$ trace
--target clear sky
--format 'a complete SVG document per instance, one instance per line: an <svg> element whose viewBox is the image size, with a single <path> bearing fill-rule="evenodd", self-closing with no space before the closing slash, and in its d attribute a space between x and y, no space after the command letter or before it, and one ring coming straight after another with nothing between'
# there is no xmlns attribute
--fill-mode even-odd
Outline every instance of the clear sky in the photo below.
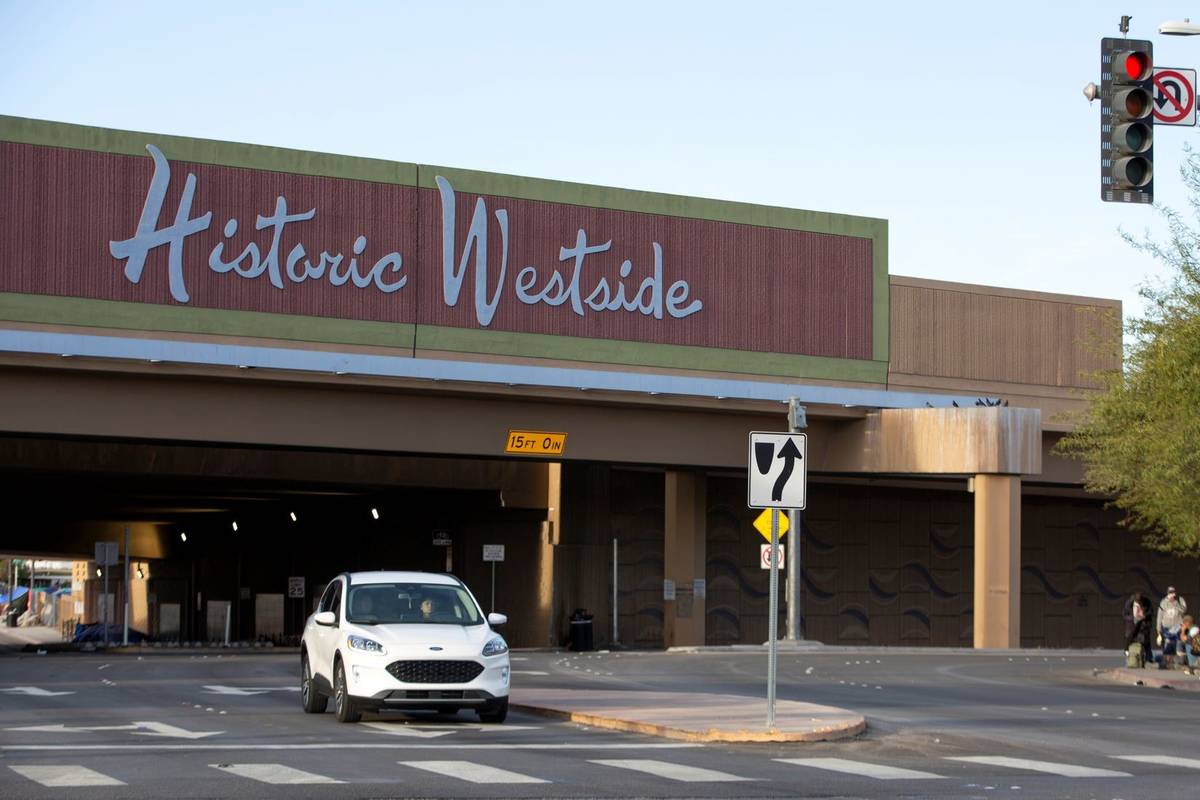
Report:
<svg viewBox="0 0 1200 800"><path fill-rule="evenodd" d="M99 126L255 143L886 218L890 224L890 271L894 274L1121 299L1128 314L1139 309L1137 286L1163 270L1120 240L1120 227L1138 234L1157 222L1153 209L1101 202L1099 195L1099 103L1089 105L1080 91L1089 80L1099 83L1099 39L1116 35L1120 14L1134 14L1131 36L1154 40L1156 65L1193 68L1200 63L1200 38L1159 36L1158 23L1200 13L1200 1L943 3L677 2L288 2L35 2L0 0L0 113ZM1187 206L1177 168L1194 129L1156 129L1156 199L1167 206Z"/></svg>

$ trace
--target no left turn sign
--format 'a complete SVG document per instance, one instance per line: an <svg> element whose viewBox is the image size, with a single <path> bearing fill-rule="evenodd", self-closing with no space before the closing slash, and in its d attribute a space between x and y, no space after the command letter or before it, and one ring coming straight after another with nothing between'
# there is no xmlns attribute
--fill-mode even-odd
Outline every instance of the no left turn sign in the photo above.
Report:
<svg viewBox="0 0 1200 800"><path fill-rule="evenodd" d="M1195 126L1196 122L1196 86L1197 74L1195 70L1172 68L1156 68L1153 72L1153 117L1155 125Z"/></svg>

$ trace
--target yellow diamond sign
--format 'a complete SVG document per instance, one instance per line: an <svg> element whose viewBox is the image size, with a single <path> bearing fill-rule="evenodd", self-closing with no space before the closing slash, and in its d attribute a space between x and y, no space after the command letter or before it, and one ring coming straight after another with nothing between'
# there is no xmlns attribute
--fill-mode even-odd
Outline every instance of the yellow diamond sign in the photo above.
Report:
<svg viewBox="0 0 1200 800"><path fill-rule="evenodd" d="M754 520L753 525L762 535L769 543L771 536L771 519L772 509L766 509ZM779 512L779 537L782 538L788 531L790 526L788 515L783 512Z"/></svg>

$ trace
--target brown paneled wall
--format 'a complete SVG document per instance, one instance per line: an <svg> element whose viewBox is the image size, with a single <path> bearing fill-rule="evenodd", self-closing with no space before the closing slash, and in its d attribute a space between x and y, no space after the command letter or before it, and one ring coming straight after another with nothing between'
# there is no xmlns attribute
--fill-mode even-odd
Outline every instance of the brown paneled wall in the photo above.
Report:
<svg viewBox="0 0 1200 800"><path fill-rule="evenodd" d="M1118 301L1021 291L891 276L891 345L890 372L909 385L921 383L916 376L948 380L996 382L1058 388L1092 388L1097 385L1090 373L1119 366L1121 305Z"/></svg>
<svg viewBox="0 0 1200 800"><path fill-rule="evenodd" d="M973 646L973 497L965 491L887 487L811 481L802 548L802 614L805 636L829 644ZM1122 645L1122 604L1131 591L1143 592L1157 602L1168 585L1175 585L1193 605L1200 604L1200 563L1147 551L1136 536L1118 527L1119 513L1105 509L1100 501L1026 495L1022 498L1021 645L1032 647L1116 647ZM627 646L662 647L663 473L587 467L591 487L602 489L590 511L575 509L577 567L571 581L593 582L587 593L599 646L608 643L611 626L611 540L615 535L620 545L620 641ZM745 506L746 486L741 478L710 476L707 483L706 600L706 640L708 644L758 644L767 639L767 572L759 567L760 536L751 525L758 512ZM568 595L584 587L559 584ZM583 468L567 466L577 480Z"/></svg>

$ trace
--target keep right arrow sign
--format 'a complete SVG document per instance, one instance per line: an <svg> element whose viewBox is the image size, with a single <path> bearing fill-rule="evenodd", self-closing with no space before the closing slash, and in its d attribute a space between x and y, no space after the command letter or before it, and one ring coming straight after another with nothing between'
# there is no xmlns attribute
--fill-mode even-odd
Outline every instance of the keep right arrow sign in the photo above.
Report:
<svg viewBox="0 0 1200 800"><path fill-rule="evenodd" d="M748 469L748 506L754 508L805 509L807 466L807 434L798 433L751 432L749 442Z"/></svg>

